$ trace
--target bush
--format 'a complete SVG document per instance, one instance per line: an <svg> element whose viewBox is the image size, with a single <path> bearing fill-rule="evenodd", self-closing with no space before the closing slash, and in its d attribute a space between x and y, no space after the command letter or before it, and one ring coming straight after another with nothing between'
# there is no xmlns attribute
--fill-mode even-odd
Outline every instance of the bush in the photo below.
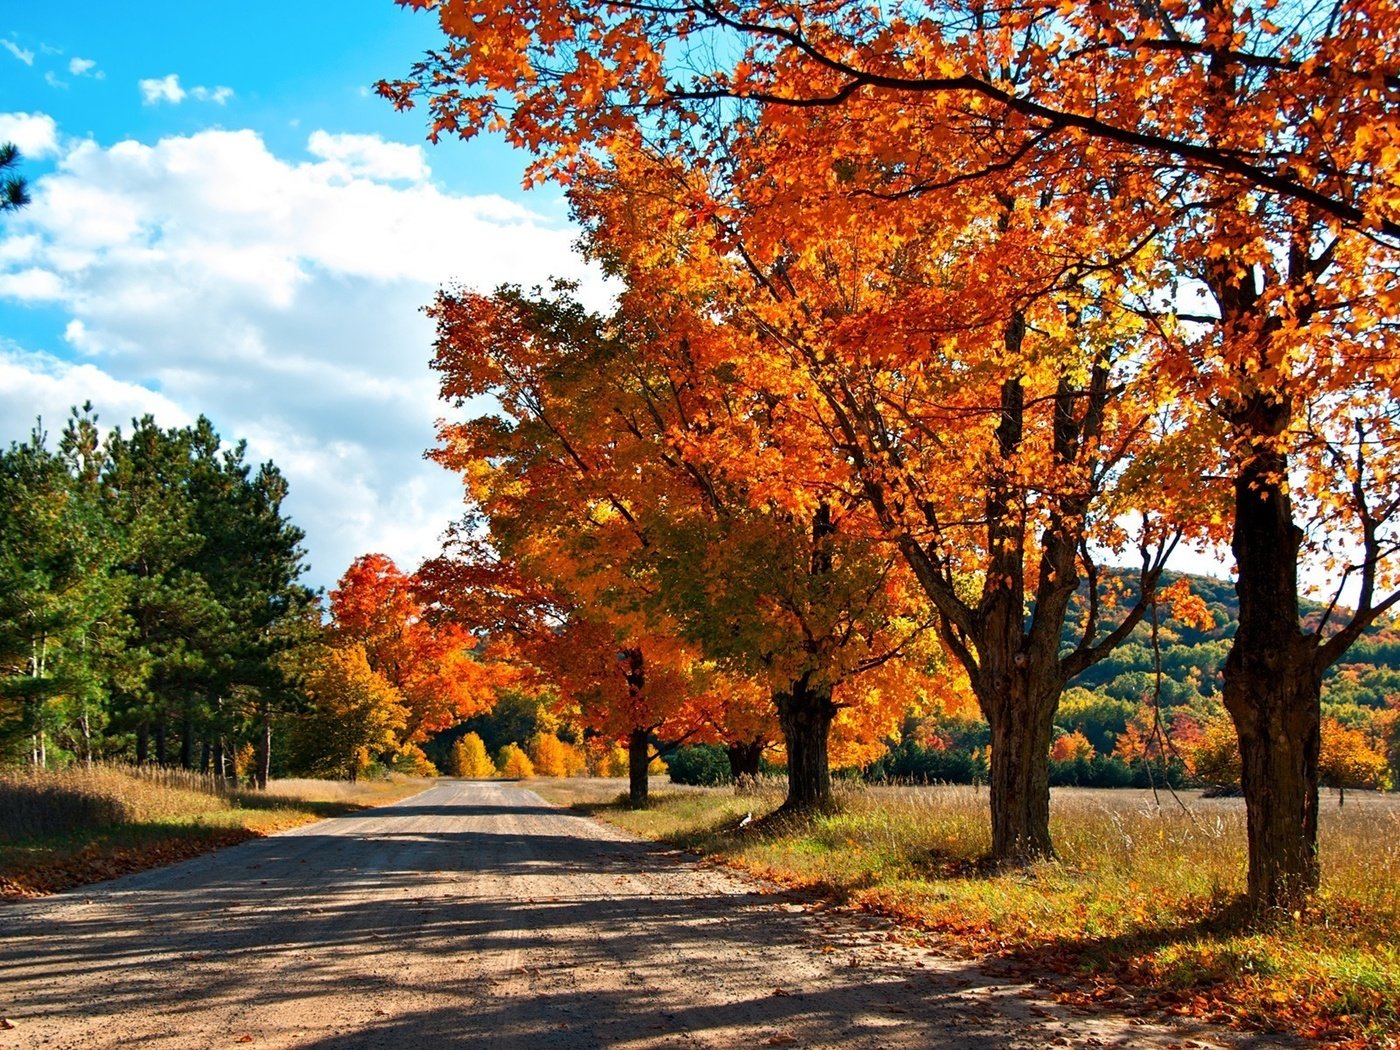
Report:
<svg viewBox="0 0 1400 1050"><path fill-rule="evenodd" d="M481 737L475 733L468 732L452 745L448 765L449 774L453 776L474 779L490 778L496 774L496 768L489 758Z"/></svg>
<svg viewBox="0 0 1400 1050"><path fill-rule="evenodd" d="M982 754L954 748L931 748L922 746L913 741L907 741L895 747L865 770L866 780L929 783L969 784L985 781L988 773L985 758Z"/></svg>
<svg viewBox="0 0 1400 1050"><path fill-rule="evenodd" d="M537 775L551 777L568 777L580 775L586 768L586 759L577 748L558 739L555 735L547 733L536 733L527 742L527 753Z"/></svg>
<svg viewBox="0 0 1400 1050"><path fill-rule="evenodd" d="M725 749L717 745L702 744L679 748L669 759L669 774L671 782L684 785L715 786L731 783L733 779L731 765Z"/></svg>
<svg viewBox="0 0 1400 1050"><path fill-rule="evenodd" d="M501 776L507 778L529 778L535 775L534 767L529 758L521 748L515 743L508 743L498 752L496 764Z"/></svg>

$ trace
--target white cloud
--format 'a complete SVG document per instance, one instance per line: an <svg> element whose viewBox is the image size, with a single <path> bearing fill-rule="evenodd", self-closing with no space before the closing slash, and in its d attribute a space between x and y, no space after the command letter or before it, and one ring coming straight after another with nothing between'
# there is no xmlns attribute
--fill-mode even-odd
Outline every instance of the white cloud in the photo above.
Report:
<svg viewBox="0 0 1400 1050"><path fill-rule="evenodd" d="M211 89L203 86L197 86L190 89L190 95L200 101L209 101L221 105L225 104L234 94L233 88L225 86L219 86Z"/></svg>
<svg viewBox="0 0 1400 1050"><path fill-rule="evenodd" d="M62 80L51 70L45 72L44 77L45 82L51 87L62 89L66 89L70 84Z"/></svg>
<svg viewBox="0 0 1400 1050"><path fill-rule="evenodd" d="M195 418L169 399L140 385L119 380L91 364L72 364L49 354L30 352L0 342L0 417L7 421L6 441L23 439L32 429L37 419L42 419L44 428L54 439L74 404L89 399L97 406L103 426L117 426L148 413L154 415L164 426L182 426Z"/></svg>
<svg viewBox="0 0 1400 1050"><path fill-rule="evenodd" d="M145 105L153 105L161 103L180 104L187 96L200 101L223 105L236 94L233 89L222 85L215 87L196 86L186 89L181 85L178 74L172 73L160 78L141 79L138 83Z"/></svg>
<svg viewBox="0 0 1400 1050"><path fill-rule="evenodd" d="M68 70L71 75L78 77L90 77L97 80L105 79L105 72L96 68L97 64L95 60L79 57L73 57L68 64Z"/></svg>
<svg viewBox="0 0 1400 1050"><path fill-rule="evenodd" d="M166 102L178 105L186 96L186 92L180 85L178 75L173 73L161 78L142 79L137 83L143 98L143 104L150 105Z"/></svg>
<svg viewBox="0 0 1400 1050"><path fill-rule="evenodd" d="M422 146L387 142L375 135L340 134L336 135L317 130L309 137L307 148L309 153L316 157L343 165L347 174L377 180L406 180L418 182L426 180L430 172Z"/></svg>
<svg viewBox="0 0 1400 1050"><path fill-rule="evenodd" d="M0 273L0 298L13 298L28 303L36 303L48 301L59 301L65 296L62 279L51 271L39 268L30 268L19 271Z"/></svg>
<svg viewBox="0 0 1400 1050"><path fill-rule="evenodd" d="M23 155L37 159L59 154L57 127L53 118L45 114L16 113L0 113L0 142L11 142L18 147Z"/></svg>
<svg viewBox="0 0 1400 1050"><path fill-rule="evenodd" d="M11 53L18 60L28 66L33 66L35 55L33 51L24 49L13 41L8 39L0 39L0 46Z"/></svg>
<svg viewBox="0 0 1400 1050"><path fill-rule="evenodd" d="M370 137L313 133L307 144L309 162L275 156L256 132L208 131L148 143L69 144L55 172L32 181L33 204L0 226L0 332L6 311L37 300L66 313L62 346L49 349L82 362L60 367L47 358L10 354L0 390L46 389L65 406L91 397L106 419L121 420L144 395L187 418L207 413L227 439L248 438L253 459L273 458L292 482L288 510L307 532L315 584L330 584L358 553L381 549L409 567L434 550L440 531L461 511L458 481L420 458L442 409L428 365L434 331L420 310L440 284L458 282L486 289L504 281L530 285L557 275L582 279L589 301L602 305L608 290L570 251L575 231L503 198L455 196L433 186L423 150ZM0 396L0 441L24 436L32 410L17 412Z"/></svg>

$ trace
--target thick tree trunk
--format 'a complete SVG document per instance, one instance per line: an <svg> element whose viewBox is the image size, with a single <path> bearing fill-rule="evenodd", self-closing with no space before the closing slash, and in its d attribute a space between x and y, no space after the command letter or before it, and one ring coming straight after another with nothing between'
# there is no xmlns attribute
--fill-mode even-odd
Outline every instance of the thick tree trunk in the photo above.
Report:
<svg viewBox="0 0 1400 1050"><path fill-rule="evenodd" d="M213 746L213 760L214 774L221 783L227 779L227 766L224 737L221 735L215 739Z"/></svg>
<svg viewBox="0 0 1400 1050"><path fill-rule="evenodd" d="M1048 757L1059 690L1050 696L996 698L983 704L991 729L991 746L989 788L992 831L991 858L998 863L1021 864L1054 856L1049 824Z"/></svg>
<svg viewBox="0 0 1400 1050"><path fill-rule="evenodd" d="M145 766L149 760L149 728L144 722L136 729L136 762L138 766Z"/></svg>
<svg viewBox="0 0 1400 1050"><path fill-rule="evenodd" d="M739 781L756 779L759 773L764 742L760 737L746 742L733 742L726 744L726 751L735 780Z"/></svg>
<svg viewBox="0 0 1400 1050"><path fill-rule="evenodd" d="M1317 839L1321 684L1315 640L1301 631L1297 593L1297 563L1301 532L1293 521L1289 497L1281 482L1287 478L1287 458L1266 441L1260 441L1237 476L1233 547L1238 570L1239 624L1224 670L1223 698L1239 737L1248 826L1248 895L1251 908L1260 916L1299 910L1318 885ZM1253 406L1252 423L1270 411L1286 419L1287 405L1261 403Z"/></svg>
<svg viewBox="0 0 1400 1050"><path fill-rule="evenodd" d="M796 812L825 808L832 802L828 750L830 727L837 711L830 688L812 686L809 676L804 676L785 692L774 697L787 752L788 794L781 811Z"/></svg>
<svg viewBox="0 0 1400 1050"><path fill-rule="evenodd" d="M630 732L628 741L629 803L634 806L644 805L648 801L649 787L648 773L649 757L649 734L644 728L635 728Z"/></svg>

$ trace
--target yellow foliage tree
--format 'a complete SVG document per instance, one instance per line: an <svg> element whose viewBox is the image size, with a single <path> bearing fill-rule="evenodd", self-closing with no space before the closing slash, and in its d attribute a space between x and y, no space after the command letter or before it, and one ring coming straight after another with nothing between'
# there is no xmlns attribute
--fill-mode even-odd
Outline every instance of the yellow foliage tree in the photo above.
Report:
<svg viewBox="0 0 1400 1050"><path fill-rule="evenodd" d="M516 743L507 743L497 754L496 765L501 777L518 779L532 777L536 774L534 767L528 755Z"/></svg>
<svg viewBox="0 0 1400 1050"><path fill-rule="evenodd" d="M1184 749L1184 755L1189 771L1196 777L1208 783L1222 786L1238 784L1241 776L1241 759L1236 731L1229 717L1219 716L1206 722L1200 740Z"/></svg>
<svg viewBox="0 0 1400 1050"><path fill-rule="evenodd" d="M372 669L361 644L327 648L317 661L307 680L307 692L313 704L306 736L316 742L317 754L313 768L320 772L357 778L375 756L396 750L399 734L406 724L407 710L399 693L384 677Z"/></svg>
<svg viewBox="0 0 1400 1050"><path fill-rule="evenodd" d="M1319 769L1322 782L1338 790L1339 807L1344 801L1346 788L1379 788L1383 790L1390 786L1390 772L1387 757L1368 737L1364 730L1348 727L1333 718L1323 718L1321 725L1321 749Z"/></svg>
<svg viewBox="0 0 1400 1050"><path fill-rule="evenodd" d="M615 744L602 753L597 765L597 775L610 778L618 778L627 777L629 773L629 758L627 749Z"/></svg>
<svg viewBox="0 0 1400 1050"><path fill-rule="evenodd" d="M463 778L478 779L490 778L496 774L496 766L490 761L481 737L475 733L467 733L455 742L450 754L448 766L450 775Z"/></svg>
<svg viewBox="0 0 1400 1050"><path fill-rule="evenodd" d="M537 776L564 777L577 776L586 769L586 760L577 748L560 740L552 734L540 732L530 737L526 745L527 753Z"/></svg>

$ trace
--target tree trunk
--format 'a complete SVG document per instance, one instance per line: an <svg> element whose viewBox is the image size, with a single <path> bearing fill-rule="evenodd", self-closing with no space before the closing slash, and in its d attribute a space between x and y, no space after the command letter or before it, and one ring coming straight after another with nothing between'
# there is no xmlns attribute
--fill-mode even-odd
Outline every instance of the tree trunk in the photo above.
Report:
<svg viewBox="0 0 1400 1050"><path fill-rule="evenodd" d="M787 752L788 795L780 811L797 812L826 808L831 804L831 788L828 749L830 727L837 711L829 687L816 687L811 684L809 675L805 675L786 693L779 694L774 698Z"/></svg>
<svg viewBox="0 0 1400 1050"><path fill-rule="evenodd" d="M261 707L262 731L260 745L256 758L256 785L261 790L266 790L270 776L270 764L272 740L272 725L270 705L265 699Z"/></svg>
<svg viewBox="0 0 1400 1050"><path fill-rule="evenodd" d="M193 717L187 712L182 720L180 760L181 767L186 770L192 770L194 765L195 728Z"/></svg>
<svg viewBox="0 0 1400 1050"><path fill-rule="evenodd" d="M1301 908L1318 884L1317 841L1321 682L1314 639L1301 631L1297 593L1297 558L1302 534L1293 521L1289 497L1282 485L1288 470L1287 457L1266 439L1259 439L1237 475L1233 548L1238 569L1239 624L1224 670L1223 699L1236 727L1242 758L1242 787L1247 809L1249 870L1248 899L1255 914L1291 913ZM1257 400L1249 416L1255 434L1268 433L1288 418L1288 405Z"/></svg>
<svg viewBox="0 0 1400 1050"><path fill-rule="evenodd" d="M644 728L632 728L628 741L629 803L633 806L642 806L647 802L649 791L648 769L649 761L649 734Z"/></svg>
<svg viewBox="0 0 1400 1050"><path fill-rule="evenodd" d="M759 775L762 752L764 743L760 737L746 742L733 742L726 744L726 751L735 780L754 779Z"/></svg>
<svg viewBox="0 0 1400 1050"><path fill-rule="evenodd" d="M227 778L227 767L224 736L220 735L215 740L213 746L213 763L215 776L222 784Z"/></svg>
<svg viewBox="0 0 1400 1050"><path fill-rule="evenodd" d="M149 730L147 724L143 723L136 729L136 762L138 766L145 766L149 760Z"/></svg>
<svg viewBox="0 0 1400 1050"><path fill-rule="evenodd" d="M1054 695L1020 699L1002 698L1000 702L982 704L991 728L989 791L992 831L991 859L999 863L1021 864L1054 856L1049 824L1048 758L1058 691Z"/></svg>
<svg viewBox="0 0 1400 1050"><path fill-rule="evenodd" d="M155 758L157 765L163 767L167 766L167 740L166 723L163 715L155 724Z"/></svg>

